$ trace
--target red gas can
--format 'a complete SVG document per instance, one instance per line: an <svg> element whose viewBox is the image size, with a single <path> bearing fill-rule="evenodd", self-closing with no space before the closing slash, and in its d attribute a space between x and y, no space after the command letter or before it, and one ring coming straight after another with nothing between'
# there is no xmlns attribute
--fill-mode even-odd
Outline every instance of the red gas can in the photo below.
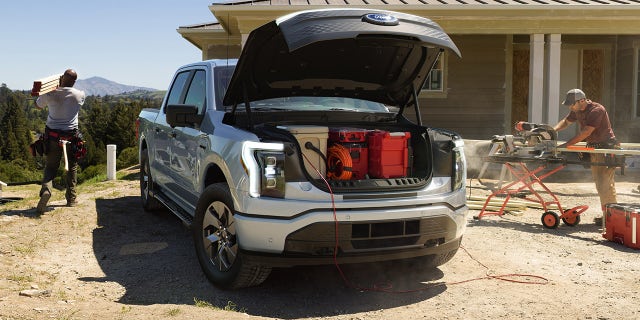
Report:
<svg viewBox="0 0 640 320"><path fill-rule="evenodd" d="M640 249L640 235L638 234L640 231L640 204L627 204L614 203L606 205L606 212L604 222L604 227L605 233L601 234L607 240L620 243L628 247L635 249Z"/></svg>

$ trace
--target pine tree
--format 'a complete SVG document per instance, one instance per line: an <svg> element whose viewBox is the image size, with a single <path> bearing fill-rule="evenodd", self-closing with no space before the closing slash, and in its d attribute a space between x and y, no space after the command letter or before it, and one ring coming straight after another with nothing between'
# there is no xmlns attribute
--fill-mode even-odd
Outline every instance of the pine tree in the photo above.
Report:
<svg viewBox="0 0 640 320"><path fill-rule="evenodd" d="M30 132L27 128L27 123L24 111L20 105L17 94L10 93L7 99L5 112L3 117L0 121L0 136L3 138L0 141L0 159L11 161L21 159L26 161L30 160L29 146L31 143L31 137Z"/></svg>
<svg viewBox="0 0 640 320"><path fill-rule="evenodd" d="M137 118L137 108L120 103L112 111L111 121L108 127L111 129L107 135L109 144L117 144L119 152L120 151L136 145L135 137L135 122Z"/></svg>

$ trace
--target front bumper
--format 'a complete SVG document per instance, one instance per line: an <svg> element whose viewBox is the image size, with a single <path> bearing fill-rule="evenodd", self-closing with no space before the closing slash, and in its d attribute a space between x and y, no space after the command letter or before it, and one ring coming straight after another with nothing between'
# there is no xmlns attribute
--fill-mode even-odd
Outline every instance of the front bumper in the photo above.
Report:
<svg viewBox="0 0 640 320"><path fill-rule="evenodd" d="M271 254L260 252L241 250L243 260L262 265L274 267L287 267L307 265L353 264L354 263L366 263L387 261L448 254L455 252L460 245L463 236L461 236L448 242L433 246L428 246L380 251L374 251L348 254L340 251L334 258L333 254L321 255L294 254L286 252L282 254Z"/></svg>
<svg viewBox="0 0 640 320"><path fill-rule="evenodd" d="M456 247L465 230L468 209L464 202L457 207L452 207L447 201L422 205L411 205L384 207L344 207L309 210L287 217L248 215L236 212L235 218L240 248L246 255L260 257L263 264L288 266L292 265L333 263L334 252L337 247L337 258L340 263L367 262L400 259L442 253Z"/></svg>

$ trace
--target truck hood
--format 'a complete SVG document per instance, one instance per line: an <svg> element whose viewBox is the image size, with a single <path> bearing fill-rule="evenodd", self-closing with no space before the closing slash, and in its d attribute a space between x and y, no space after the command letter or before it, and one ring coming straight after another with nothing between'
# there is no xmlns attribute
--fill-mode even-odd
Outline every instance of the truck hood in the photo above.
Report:
<svg viewBox="0 0 640 320"><path fill-rule="evenodd" d="M460 51L438 24L426 18L396 12L368 9L323 9L298 12L280 18L256 29L249 34L224 98L224 105L232 105L243 102L290 96L336 96L363 99L403 107L412 99L414 88L419 91L441 51L448 48L460 57Z"/></svg>

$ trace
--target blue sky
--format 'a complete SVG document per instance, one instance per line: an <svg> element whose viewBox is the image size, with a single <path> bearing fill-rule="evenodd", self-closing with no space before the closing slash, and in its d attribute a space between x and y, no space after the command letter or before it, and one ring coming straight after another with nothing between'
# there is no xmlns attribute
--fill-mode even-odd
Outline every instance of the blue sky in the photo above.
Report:
<svg viewBox="0 0 640 320"><path fill-rule="evenodd" d="M30 90L34 80L62 72L68 68L75 68L80 79L98 76L123 84L147 87L165 90L176 68L184 64L201 60L201 51L185 39L175 30L180 26L217 21L208 8L212 0L114 0L104 1L82 0L49 1L39 0L17 1L2 1L0 8L0 83L5 83L11 90Z"/></svg>

